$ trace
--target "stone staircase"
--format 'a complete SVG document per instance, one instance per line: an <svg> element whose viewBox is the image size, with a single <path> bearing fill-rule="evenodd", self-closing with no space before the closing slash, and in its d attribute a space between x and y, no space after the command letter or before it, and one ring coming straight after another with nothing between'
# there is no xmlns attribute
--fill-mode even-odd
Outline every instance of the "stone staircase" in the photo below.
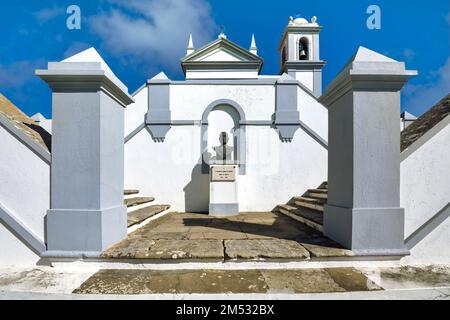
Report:
<svg viewBox="0 0 450 320"><path fill-rule="evenodd" d="M303 196L294 197L286 204L278 205L274 210L275 212L279 212L288 216L318 231L323 232L323 217L324 205L326 204L328 195L328 182L324 182L316 189L309 189Z"/></svg>
<svg viewBox="0 0 450 320"><path fill-rule="evenodd" d="M170 205L153 205L155 198L151 197L145 197L139 196L140 191L133 189L124 189L124 203L127 207L128 215L128 223L129 233L132 226L134 229L146 223L150 218L167 210L170 208Z"/></svg>

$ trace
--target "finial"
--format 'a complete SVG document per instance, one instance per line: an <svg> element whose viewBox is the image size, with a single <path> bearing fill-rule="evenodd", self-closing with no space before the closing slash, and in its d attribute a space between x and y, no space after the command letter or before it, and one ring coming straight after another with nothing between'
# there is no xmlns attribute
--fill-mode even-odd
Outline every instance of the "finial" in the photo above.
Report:
<svg viewBox="0 0 450 320"><path fill-rule="evenodd" d="M189 39L188 45L187 48L187 55L191 54L195 51L193 43L192 34L190 34Z"/></svg>
<svg viewBox="0 0 450 320"><path fill-rule="evenodd" d="M225 39L227 38L225 34L225 28L222 24L220 27L220 33L218 37L220 39Z"/></svg>
<svg viewBox="0 0 450 320"><path fill-rule="evenodd" d="M253 33L252 36L252 37L250 49L249 51L254 54L257 55L257 48L255 38Z"/></svg>
<svg viewBox="0 0 450 320"><path fill-rule="evenodd" d="M317 21L317 17L315 16L313 16L311 20L311 23L316 23Z"/></svg>

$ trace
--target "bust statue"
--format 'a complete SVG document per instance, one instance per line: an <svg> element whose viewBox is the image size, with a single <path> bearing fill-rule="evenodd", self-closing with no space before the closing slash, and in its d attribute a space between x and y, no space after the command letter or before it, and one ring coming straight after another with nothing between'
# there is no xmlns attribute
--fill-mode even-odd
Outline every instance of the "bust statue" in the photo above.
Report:
<svg viewBox="0 0 450 320"><path fill-rule="evenodd" d="M234 148L227 145L227 144L229 140L228 135L226 132L222 132L219 137L220 145L221 146L213 147L213 148L216 153L216 159L214 159L218 162L223 162L221 163L227 162L231 160L231 156L234 149Z"/></svg>

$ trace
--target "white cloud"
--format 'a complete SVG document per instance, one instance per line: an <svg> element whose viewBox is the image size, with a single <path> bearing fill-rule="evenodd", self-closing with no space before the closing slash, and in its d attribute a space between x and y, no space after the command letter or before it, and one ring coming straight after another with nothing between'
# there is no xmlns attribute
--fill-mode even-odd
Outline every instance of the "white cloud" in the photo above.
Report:
<svg viewBox="0 0 450 320"><path fill-rule="evenodd" d="M409 61L413 60L415 56L415 52L414 50L410 48L407 48L403 50L402 54L405 59Z"/></svg>
<svg viewBox="0 0 450 320"><path fill-rule="evenodd" d="M184 56L190 32L193 34L195 45L201 45L210 40L217 29L216 23L211 17L211 10L209 4L204 0L152 0L148 1L132 0L108 0L112 7L89 19L89 23L102 40L105 47L114 55L127 61L132 61L135 65L143 63L146 67L150 66L168 68L172 70L179 70L179 59Z"/></svg>
<svg viewBox="0 0 450 320"><path fill-rule="evenodd" d="M36 69L45 65L42 60L38 60L34 61L20 61L7 65L0 65L0 89L15 88L19 88L26 84L30 81L35 77L34 73Z"/></svg>
<svg viewBox="0 0 450 320"><path fill-rule="evenodd" d="M412 85L408 84L405 88L403 92L405 100L403 104L408 112L412 113L415 115L419 116L433 106L443 98L450 93L450 58L448 58L444 65L438 70L431 73L432 77L434 81L429 83L418 85Z"/></svg>
<svg viewBox="0 0 450 320"><path fill-rule="evenodd" d="M419 116L428 110L450 93L450 56L444 64L444 65L437 70L431 72L428 78L433 79L433 81L423 84L417 85L407 84L403 92L404 101L403 104L405 110L417 116ZM446 17L447 24L450 26L450 11Z"/></svg>
<svg viewBox="0 0 450 320"><path fill-rule="evenodd" d="M65 9L61 7L55 7L51 8L45 8L38 11L33 14L36 19L41 23L44 23L51 20L56 17L60 15L64 15L65 13Z"/></svg>

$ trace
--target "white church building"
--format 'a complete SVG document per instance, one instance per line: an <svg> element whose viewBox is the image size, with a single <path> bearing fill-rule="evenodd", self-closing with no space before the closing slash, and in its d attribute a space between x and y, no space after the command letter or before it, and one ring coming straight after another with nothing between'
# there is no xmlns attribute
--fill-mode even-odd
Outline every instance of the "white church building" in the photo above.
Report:
<svg viewBox="0 0 450 320"><path fill-rule="evenodd" d="M226 131L230 137L229 145L234 148L232 156L238 167L238 180L237 201L241 212L270 211L278 204L287 202L292 196L312 186L318 185L327 179L328 111L317 99L321 94L322 67L326 64L319 57L319 25L315 22L308 23L305 19L291 20L283 35L279 47L281 67L281 75L261 75L263 60L258 54L254 37L248 50L230 41L223 33L214 41L200 48L194 48L191 36L186 55L180 59L186 80L173 82L162 72L151 79L134 94L135 103L125 110L125 185L136 187L171 205L173 210L192 212L208 212L209 196L209 162L215 154L212 148L219 144L219 134Z"/></svg>
<svg viewBox="0 0 450 320"><path fill-rule="evenodd" d="M305 224L359 255L402 258L412 262L450 262L450 165L450 126L449 95L417 120L412 115L400 121L400 90L417 71L407 70L404 64L361 46L322 93L322 69L326 64L320 53L320 25L316 19L290 18L278 45L280 72L276 75L261 75L263 58L259 56L254 36L248 48L242 48L222 33L213 41L199 48L194 46L194 39L190 35L185 57L179 57L185 80L170 80L163 71L147 81L132 95L93 47L60 62L49 62L47 69L35 72L52 90L53 118L50 122L39 114L29 118L0 94L0 137L2 152L0 160L0 264L34 264L49 258L83 259L98 258L101 252L127 236L127 201L139 207L152 200L140 197L124 199L124 193L133 195L136 189L164 204L157 211L186 212L225 216L248 212L279 212Z"/></svg>

